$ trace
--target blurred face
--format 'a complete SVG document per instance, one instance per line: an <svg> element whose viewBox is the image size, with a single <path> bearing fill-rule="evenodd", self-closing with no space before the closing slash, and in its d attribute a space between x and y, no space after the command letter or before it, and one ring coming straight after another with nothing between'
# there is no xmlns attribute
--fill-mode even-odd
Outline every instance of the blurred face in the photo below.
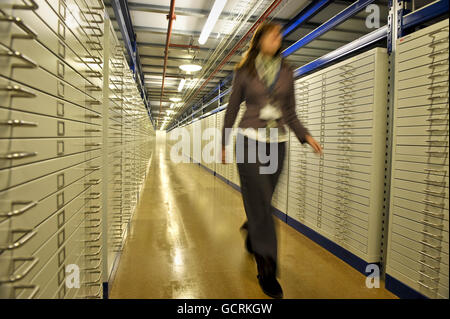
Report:
<svg viewBox="0 0 450 319"><path fill-rule="evenodd" d="M282 39L281 30L281 26L276 26L268 31L261 37L260 42L260 51L265 54L273 56L278 50L281 46Z"/></svg>

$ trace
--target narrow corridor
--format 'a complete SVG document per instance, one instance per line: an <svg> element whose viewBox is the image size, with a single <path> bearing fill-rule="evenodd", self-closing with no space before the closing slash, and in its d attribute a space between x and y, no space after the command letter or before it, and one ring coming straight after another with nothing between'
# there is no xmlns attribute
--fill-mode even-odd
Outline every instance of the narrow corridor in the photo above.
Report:
<svg viewBox="0 0 450 319"><path fill-rule="evenodd" d="M243 237L239 229L245 219L245 214L240 193L196 164L172 163L168 157L169 151L161 139L156 145L149 174L120 260L109 298L268 298L260 289L256 276L256 265L252 257L245 250ZM384 283L377 289L366 289L364 276L347 264L284 223L276 219L279 243L280 282L284 290L285 298L396 298L384 288Z"/></svg>

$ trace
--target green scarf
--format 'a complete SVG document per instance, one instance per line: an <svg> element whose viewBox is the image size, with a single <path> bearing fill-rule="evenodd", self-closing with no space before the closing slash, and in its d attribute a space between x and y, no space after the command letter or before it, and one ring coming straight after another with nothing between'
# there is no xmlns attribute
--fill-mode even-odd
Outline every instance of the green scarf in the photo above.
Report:
<svg viewBox="0 0 450 319"><path fill-rule="evenodd" d="M271 85L275 78L275 77L279 70L281 65L281 57L279 56L273 57L259 53L255 60L255 67L259 76L263 81L266 85L268 87Z"/></svg>

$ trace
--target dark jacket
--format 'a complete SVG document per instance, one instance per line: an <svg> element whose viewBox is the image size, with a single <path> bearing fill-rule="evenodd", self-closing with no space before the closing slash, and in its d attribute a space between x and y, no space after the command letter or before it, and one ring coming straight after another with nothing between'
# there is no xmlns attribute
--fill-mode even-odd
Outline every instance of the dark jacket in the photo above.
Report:
<svg viewBox="0 0 450 319"><path fill-rule="evenodd" d="M282 113L282 117L278 123L280 128L286 123L303 145L306 141L305 138L306 134L310 135L308 129L303 126L296 115L295 106L294 81L292 68L283 61L281 67L280 73L274 88L269 99L269 94L263 82L257 75L253 76L245 69L236 70L234 75L231 94L225 115L222 131L222 145L225 146L225 128L232 128L237 116L241 103L245 100L247 108L239 125L242 128L262 128L266 126L266 121L259 118L259 112L271 99L280 106Z"/></svg>

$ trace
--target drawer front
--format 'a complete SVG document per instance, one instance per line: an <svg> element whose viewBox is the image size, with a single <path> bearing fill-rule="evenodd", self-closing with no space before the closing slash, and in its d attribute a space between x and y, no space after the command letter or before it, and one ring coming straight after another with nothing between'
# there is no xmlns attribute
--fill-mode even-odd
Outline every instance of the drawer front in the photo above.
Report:
<svg viewBox="0 0 450 319"><path fill-rule="evenodd" d="M334 102L338 98L341 102L345 100L351 100L359 98L366 96L368 89L370 89L373 91L374 84L374 80L366 80L368 81L356 82L356 84L350 84L347 86L340 85L330 86L330 89L327 88L325 102Z"/></svg>
<svg viewBox="0 0 450 319"><path fill-rule="evenodd" d="M62 170L100 156L101 152L99 149L94 151L76 154L74 155L61 158L53 159L43 162L36 163L32 165L27 165L13 168L9 170L0 170L0 191L34 179Z"/></svg>
<svg viewBox="0 0 450 319"><path fill-rule="evenodd" d="M411 201L401 196L403 194L395 194L396 203L394 206L394 214L399 216L413 220L413 221L441 229L448 234L448 208L446 213L441 209L440 211L436 209L433 213L433 209L429 209L429 208L421 210L420 204L418 204L418 207L411 208L411 204L408 208L408 204L412 202Z"/></svg>
<svg viewBox="0 0 450 319"><path fill-rule="evenodd" d="M398 245L412 249L412 250L421 251L426 254L432 256L440 256L441 262L445 265L449 265L449 257L448 252L445 251L445 247L441 246L435 246L430 244L426 241L418 241L412 240L404 236L400 235L396 233L393 233L391 239L391 243L395 243Z"/></svg>
<svg viewBox="0 0 450 319"><path fill-rule="evenodd" d="M429 64L418 66L417 65L409 69L399 70L397 73L396 81L403 81L408 80L413 78L422 79L426 79L440 81L445 80L448 76L448 72L449 68L448 59L436 58L431 65Z"/></svg>
<svg viewBox="0 0 450 319"><path fill-rule="evenodd" d="M13 188L0 192L0 212L13 214L14 218L25 217L31 222L38 215L37 212L41 210L40 205L42 200L50 196L60 190L78 181L85 176L94 176L90 174L99 169L101 162L101 158L97 158L54 173L50 174Z"/></svg>
<svg viewBox="0 0 450 319"><path fill-rule="evenodd" d="M434 42L432 37L430 37L430 42L421 46L412 49L407 51L402 51L399 55L399 59L396 61L401 70L413 67L418 64L414 63L415 59L428 57L430 60L430 62L434 62L434 59L444 57L446 53L448 58L449 39L447 35L447 38L436 39Z"/></svg>
<svg viewBox="0 0 450 319"><path fill-rule="evenodd" d="M410 268L396 261L392 261L392 263L387 265L386 269L386 273L404 283L408 286L422 294L430 298L441 298L448 299L448 288L442 286L434 287L429 285L430 282L421 282L419 285L418 280L411 279L415 276L410 274Z"/></svg>
<svg viewBox="0 0 450 319"><path fill-rule="evenodd" d="M100 206L100 201L95 199L100 199L100 193L94 193L87 181L98 180L99 174L89 175L78 180L57 192L38 202L34 209L26 212L26 214L18 215L11 219L11 227L15 229L25 228L30 229L35 228L47 218L56 212L58 216L58 224L64 223L64 221L68 219L85 204Z"/></svg>
<svg viewBox="0 0 450 319"><path fill-rule="evenodd" d="M445 78L441 77L441 72L438 73L438 76L435 76L435 71L429 75L418 77L413 77L408 79L398 80L396 86L397 84L397 89L402 90L410 88L417 88L417 90L421 90L424 94L436 92L444 92L447 87L448 90L448 81L445 81ZM447 66L447 72L448 70L448 64Z"/></svg>
<svg viewBox="0 0 450 319"><path fill-rule="evenodd" d="M437 239L448 244L448 233L439 228L434 227L421 223L393 214L392 217L394 225L395 224L401 225L405 228L409 229L410 231L418 233L423 238L432 238ZM398 229L397 232L403 235Z"/></svg>
<svg viewBox="0 0 450 319"><path fill-rule="evenodd" d="M20 139L0 140L0 147L3 151L0 162L0 169L15 167L19 165L34 163L38 161L42 161L89 151L93 150L97 150L101 148L101 138L89 138L88 140L84 138L74 138L70 139ZM13 159L9 159L10 155L14 157Z"/></svg>
<svg viewBox="0 0 450 319"><path fill-rule="evenodd" d="M24 112L8 110L0 107L0 138L43 138L56 137L60 138L71 137L101 137L101 116L87 113L84 117L94 123L94 125L81 122L68 120L45 116L38 115Z"/></svg>
<svg viewBox="0 0 450 319"><path fill-rule="evenodd" d="M65 266L74 262L75 260L72 256L76 250L79 255L82 250L81 242L80 240L83 229L82 224L79 224L77 232L73 233L57 251L51 255L50 254L48 247L44 246L40 249L36 255L41 260L49 261L41 267L37 267L34 269L42 269L33 277L34 273L30 273L27 277L33 278L30 283L37 286L41 289L40 290L36 297L39 298L52 298L56 291L59 291L58 286L65 285ZM24 294L17 297L22 298L27 295ZM53 236L57 238L59 236Z"/></svg>
<svg viewBox="0 0 450 319"><path fill-rule="evenodd" d="M4 108L9 108L17 110L26 111L39 114L71 119L79 121L90 122L101 112L101 105L94 104L92 100L87 100L84 102L84 106L77 105L67 101L64 97L58 98L39 91L15 81L9 80L0 75L0 86L13 88L15 88L8 93L3 92L0 95L0 106Z"/></svg>
<svg viewBox="0 0 450 319"><path fill-rule="evenodd" d="M447 19L428 27L408 35L397 40L399 53L404 53L415 48L426 46L437 41L444 39L448 39L448 21Z"/></svg>
<svg viewBox="0 0 450 319"><path fill-rule="evenodd" d="M422 276L426 278L440 283L448 288L448 265L446 265L440 260L440 256L433 256L420 250L416 251L402 245L396 243L392 243L392 249L391 258L402 264L406 265L420 277Z"/></svg>
<svg viewBox="0 0 450 319"><path fill-rule="evenodd" d="M327 96L331 96L339 94L346 94L346 93L358 91L362 89L374 86L374 74L373 65L369 68L366 67L364 68L366 72L362 74L356 75L342 75L337 78L330 81L327 80L326 88Z"/></svg>
<svg viewBox="0 0 450 319"><path fill-rule="evenodd" d="M18 39L13 41L11 49L20 53L27 57L33 57L33 61L42 68L72 85L77 88L85 88L85 87L93 84L86 76L88 67L80 58L70 54L70 50L65 49L64 44L58 42L59 40L57 36L53 34L48 30L47 34L41 36L49 37L49 39L44 42L47 43L52 42L58 44L55 48L57 51L52 52L41 44L40 40ZM17 34L21 30L15 26L13 28L17 28Z"/></svg>
<svg viewBox="0 0 450 319"><path fill-rule="evenodd" d="M326 78L331 78L334 76L348 72L353 71L361 67L375 62L374 56L373 53L369 53L368 55L355 57L356 58L351 59L351 61L347 61L340 63L336 66L330 67L329 69L325 69L324 72L326 74Z"/></svg>
<svg viewBox="0 0 450 319"><path fill-rule="evenodd" d="M419 116L427 117L431 115L438 117L442 117L448 114L448 105L440 103L439 104L427 105L418 105L399 107L395 110L396 114L396 117L400 118L405 117L412 116L410 117Z"/></svg>

